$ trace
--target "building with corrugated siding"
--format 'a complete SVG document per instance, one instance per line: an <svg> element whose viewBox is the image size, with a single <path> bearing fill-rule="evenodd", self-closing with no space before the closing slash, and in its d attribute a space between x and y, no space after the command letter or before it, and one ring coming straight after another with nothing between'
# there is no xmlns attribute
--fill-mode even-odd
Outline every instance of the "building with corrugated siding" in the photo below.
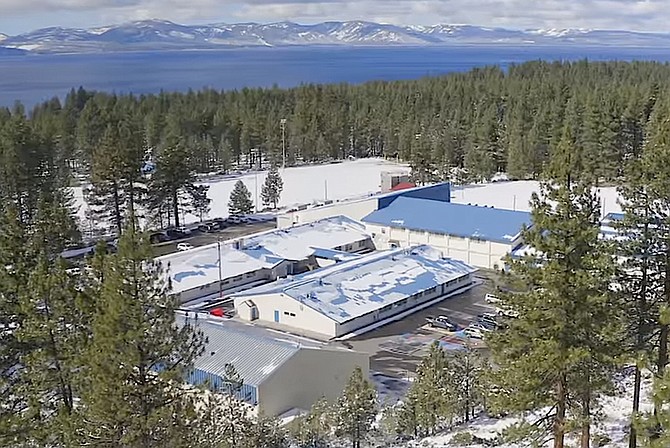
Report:
<svg viewBox="0 0 670 448"><path fill-rule="evenodd" d="M323 397L332 402L340 395L355 367L360 367L367 376L369 369L369 355L344 348L233 321L216 321L202 314L196 319L193 312L187 318L180 314L177 321L183 323L186 318L205 334L208 341L203 354L195 361L194 368L187 381L195 385L206 385L214 390L226 390L225 371L227 363L232 365L243 380L243 385L237 397L255 406L266 415L276 416L292 409L308 410L314 402Z"/></svg>
<svg viewBox="0 0 670 448"><path fill-rule="evenodd" d="M493 269L503 269L505 257L523 245L522 228L531 225L531 216L529 212L505 210L488 207L460 204L410 197L398 197L387 206L370 213L362 219L372 236L377 248L382 249L398 247L409 247L419 244L427 244L441 251L447 256L478 267Z"/></svg>

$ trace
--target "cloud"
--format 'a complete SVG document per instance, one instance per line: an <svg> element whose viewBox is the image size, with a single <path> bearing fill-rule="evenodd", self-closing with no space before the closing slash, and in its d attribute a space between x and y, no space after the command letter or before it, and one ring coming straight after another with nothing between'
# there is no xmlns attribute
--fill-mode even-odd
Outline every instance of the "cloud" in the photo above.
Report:
<svg viewBox="0 0 670 448"><path fill-rule="evenodd" d="M232 0L89 0L0 0L1 24L20 17L28 25L37 10L41 21L49 20L58 25L60 16L75 14L79 21L90 21L77 25L82 27L103 21L111 23L152 18L163 18L180 23L234 21L275 21L288 20L307 23L329 20L350 20L357 19L402 24L433 24L437 23L460 24L471 24L517 28L573 28L626 29L646 31L666 31L670 18L668 0L419 0Z"/></svg>

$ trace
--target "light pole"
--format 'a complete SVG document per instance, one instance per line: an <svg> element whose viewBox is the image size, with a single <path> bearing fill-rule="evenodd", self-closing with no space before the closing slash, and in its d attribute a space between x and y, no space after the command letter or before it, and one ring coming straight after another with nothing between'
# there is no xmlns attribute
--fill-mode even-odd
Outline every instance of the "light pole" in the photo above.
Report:
<svg viewBox="0 0 670 448"><path fill-rule="evenodd" d="M217 240L218 266L219 286L219 299L223 299L222 288L222 267L221 246L221 241L219 237Z"/></svg>
<svg viewBox="0 0 670 448"><path fill-rule="evenodd" d="M286 159L285 138L285 131L286 119L282 118L280 121L282 136L282 169L286 169Z"/></svg>

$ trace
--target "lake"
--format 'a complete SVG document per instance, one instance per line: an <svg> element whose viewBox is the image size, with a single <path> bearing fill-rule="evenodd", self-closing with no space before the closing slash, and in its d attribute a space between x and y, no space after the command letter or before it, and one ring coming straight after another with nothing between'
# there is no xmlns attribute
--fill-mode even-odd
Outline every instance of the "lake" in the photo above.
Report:
<svg viewBox="0 0 670 448"><path fill-rule="evenodd" d="M122 93L148 93L164 91L182 91L207 87L218 89L233 89L245 87L295 86L304 83L358 83L374 80L396 80L438 75L493 64L506 67L510 64L539 59L552 60L643 60L670 61L670 49L596 47L478 46L450 46L446 47L372 47L359 48L327 47L259 48L241 48L206 51L173 51L120 53L0 56L0 106L12 105L17 100L29 106L54 96L63 97L70 88L82 86L91 89Z"/></svg>

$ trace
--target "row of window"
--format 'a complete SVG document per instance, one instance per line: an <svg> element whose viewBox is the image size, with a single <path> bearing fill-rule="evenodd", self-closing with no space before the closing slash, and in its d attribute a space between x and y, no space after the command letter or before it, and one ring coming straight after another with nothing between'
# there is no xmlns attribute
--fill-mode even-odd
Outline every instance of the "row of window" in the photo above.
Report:
<svg viewBox="0 0 670 448"><path fill-rule="evenodd" d="M283 315L284 314L286 316L295 317L296 315L295 313L291 312L284 311Z"/></svg>

